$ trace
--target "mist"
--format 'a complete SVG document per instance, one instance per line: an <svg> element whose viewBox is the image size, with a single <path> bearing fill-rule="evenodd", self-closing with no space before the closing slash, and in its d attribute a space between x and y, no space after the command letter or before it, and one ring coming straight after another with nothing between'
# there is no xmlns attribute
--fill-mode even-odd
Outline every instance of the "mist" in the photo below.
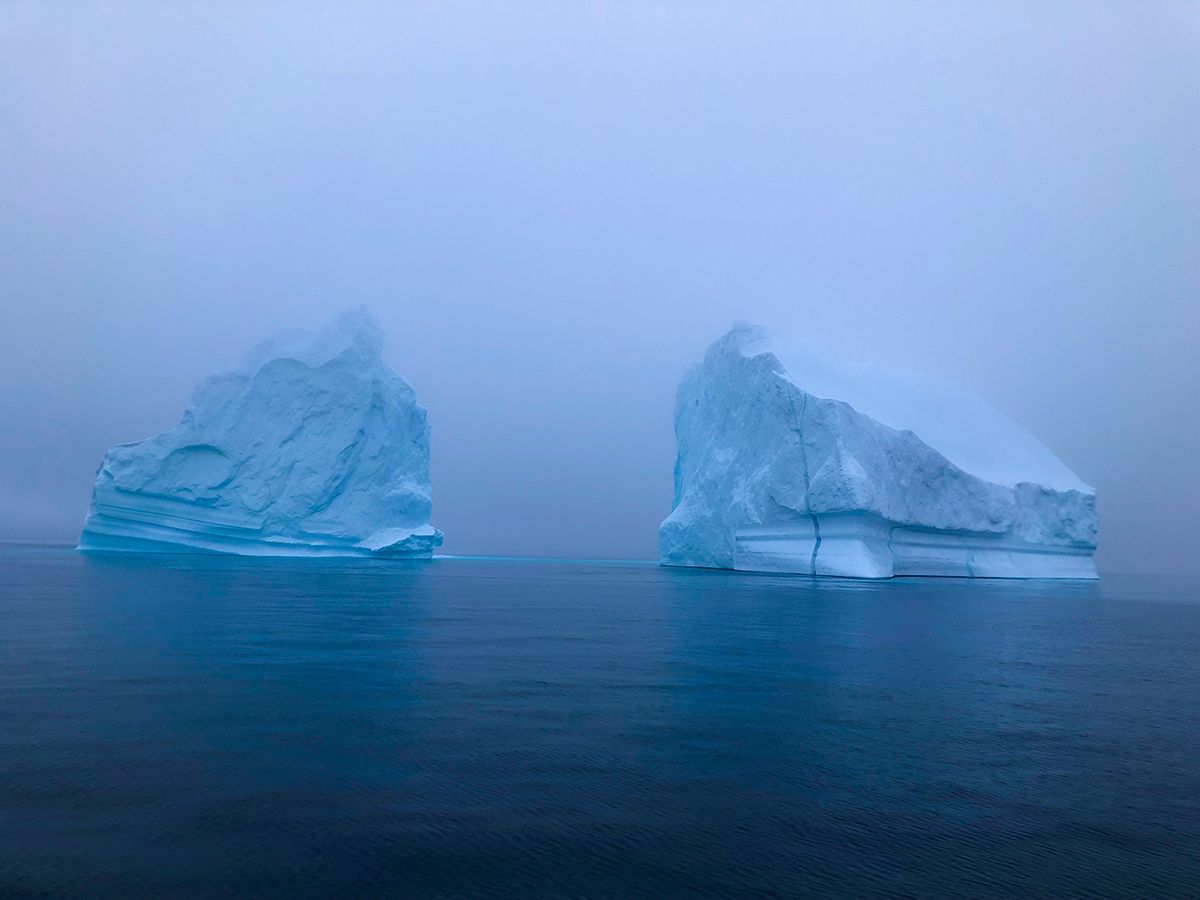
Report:
<svg viewBox="0 0 1200 900"><path fill-rule="evenodd" d="M0 24L0 538L74 540L84 519L95 469L109 444L143 438L176 423L194 385L278 328L317 325L348 306L367 305L387 329L386 360L412 384L432 423L433 522L446 533L445 553L650 559L672 496L674 390L685 369L739 318L818 342L841 356L953 377L994 401L1099 490L1101 571L1200 572L1193 527L1200 500L1200 20L1195 4L856 4L803 7L781 4L148 4L4 4Z"/></svg>

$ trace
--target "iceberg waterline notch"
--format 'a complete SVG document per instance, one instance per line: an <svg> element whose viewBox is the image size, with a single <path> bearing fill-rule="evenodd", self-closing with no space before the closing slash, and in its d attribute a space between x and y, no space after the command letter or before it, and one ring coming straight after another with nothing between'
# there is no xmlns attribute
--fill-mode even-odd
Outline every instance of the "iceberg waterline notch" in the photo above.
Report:
<svg viewBox="0 0 1200 900"><path fill-rule="evenodd" d="M751 325L739 324L709 348L702 362L688 371L678 390L675 412L677 456L673 510L659 528L660 562L667 565L871 578L911 575L986 577L1096 578L1093 558L1098 536L1094 492L1039 441L986 401L959 387L935 378L845 363Z"/></svg>
<svg viewBox="0 0 1200 900"><path fill-rule="evenodd" d="M382 361L383 330L369 313L360 308L343 314L316 332L288 330L255 346L236 369L208 378L197 387L179 425L151 438L110 448L99 468L78 549L94 551L208 552L274 556L377 556L427 559L443 540L443 533L430 525L429 425L410 385Z"/></svg>

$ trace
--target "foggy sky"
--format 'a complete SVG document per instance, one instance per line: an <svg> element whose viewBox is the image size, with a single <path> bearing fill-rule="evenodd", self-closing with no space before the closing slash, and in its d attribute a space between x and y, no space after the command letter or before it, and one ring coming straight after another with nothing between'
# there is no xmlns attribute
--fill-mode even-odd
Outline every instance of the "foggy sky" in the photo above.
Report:
<svg viewBox="0 0 1200 900"><path fill-rule="evenodd" d="M695 4L3 4L0 15L0 537L75 539L86 511L92 478L106 447L173 426L199 378L235 364L248 346L281 327L315 326L345 307L367 304L387 329L386 359L412 383L432 422L433 522L447 533L445 552L651 559L672 494L674 388L686 367L738 318L818 341L842 356L946 375L977 389L1036 434L1099 492L1102 571L1200 571L1195 528L1200 497L1200 10L1194 3L865 4Z"/></svg>

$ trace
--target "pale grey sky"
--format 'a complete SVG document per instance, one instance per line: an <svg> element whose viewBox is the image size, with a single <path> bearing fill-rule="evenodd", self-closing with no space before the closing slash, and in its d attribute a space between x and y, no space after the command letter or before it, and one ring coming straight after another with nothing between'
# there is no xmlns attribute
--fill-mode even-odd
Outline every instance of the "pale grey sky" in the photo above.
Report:
<svg viewBox="0 0 1200 900"><path fill-rule="evenodd" d="M414 386L433 426L434 523L447 532L447 552L650 558L672 495L672 393L685 368L737 318L819 341L840 355L947 375L978 389L1041 438L1100 493L1102 569L1200 572L1194 527L1200 484L1200 5L1193 3L625 3L477 4L4 3L0 24L0 536L74 539L85 514L93 472L108 444L144 437L175 423L195 383L277 328L316 325L344 307L366 303L388 329L388 359Z"/></svg>

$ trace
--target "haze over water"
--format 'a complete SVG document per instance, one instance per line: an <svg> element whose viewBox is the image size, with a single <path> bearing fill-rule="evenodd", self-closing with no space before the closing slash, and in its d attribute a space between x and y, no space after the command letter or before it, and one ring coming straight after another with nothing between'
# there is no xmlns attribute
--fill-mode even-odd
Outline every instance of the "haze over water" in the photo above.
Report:
<svg viewBox="0 0 1200 900"><path fill-rule="evenodd" d="M12 4L0 7L0 537L74 540L86 512L90 485L106 447L173 426L195 384L280 327L314 327L348 306L368 304L388 331L387 356L431 413L434 517L452 553L654 558L656 527L671 506L673 393L685 369L735 320L757 321L851 359L943 375L989 397L1099 491L1101 571L1200 572L1191 526L1200 503L1200 357L1193 351L1200 324L1200 26L1192 3L714 3L306 4Z"/></svg>

